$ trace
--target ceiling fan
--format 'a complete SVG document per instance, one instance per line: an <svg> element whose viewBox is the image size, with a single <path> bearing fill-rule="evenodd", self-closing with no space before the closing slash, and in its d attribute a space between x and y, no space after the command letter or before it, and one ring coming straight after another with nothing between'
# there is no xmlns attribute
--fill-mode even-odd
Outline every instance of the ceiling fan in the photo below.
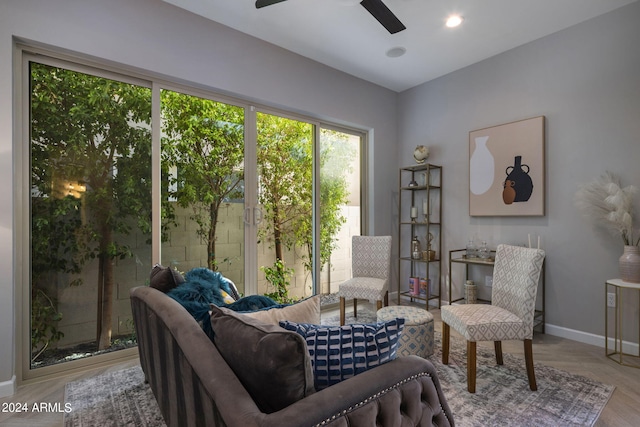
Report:
<svg viewBox="0 0 640 427"><path fill-rule="evenodd" d="M381 0L363 0L359 3L375 18L392 34L402 31L407 28L402 23ZM285 1L286 0L256 0L255 5L257 9L264 7Z"/></svg>

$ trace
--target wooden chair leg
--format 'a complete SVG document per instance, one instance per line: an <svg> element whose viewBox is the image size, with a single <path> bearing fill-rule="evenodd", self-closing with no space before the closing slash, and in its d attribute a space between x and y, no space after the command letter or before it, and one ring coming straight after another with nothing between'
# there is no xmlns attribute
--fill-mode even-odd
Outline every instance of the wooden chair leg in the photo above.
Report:
<svg viewBox="0 0 640 427"><path fill-rule="evenodd" d="M537 391L537 386L535 376L533 360L532 341L531 339L525 339L524 344L525 360L527 373L530 389L532 391Z"/></svg>
<svg viewBox="0 0 640 427"><path fill-rule="evenodd" d="M502 350L501 341L494 341L494 345L495 351L496 361L498 365L503 365L503 357Z"/></svg>
<svg viewBox="0 0 640 427"><path fill-rule="evenodd" d="M340 297L340 324L341 326L345 324L345 299L344 297Z"/></svg>
<svg viewBox="0 0 640 427"><path fill-rule="evenodd" d="M450 326L442 321L442 363L446 366L449 362L449 355L450 335Z"/></svg>
<svg viewBox="0 0 640 427"><path fill-rule="evenodd" d="M476 342L472 341L467 341L467 373L468 391L471 393L475 393L476 385Z"/></svg>
<svg viewBox="0 0 640 427"><path fill-rule="evenodd" d="M389 298L389 293L390 292L386 291L384 297L384 306L389 306L389 301L388 296Z"/></svg>
<svg viewBox="0 0 640 427"><path fill-rule="evenodd" d="M353 301L354 314L354 318L357 318L357 307L358 303L357 302L357 298L354 298Z"/></svg>
<svg viewBox="0 0 640 427"><path fill-rule="evenodd" d="M376 303L377 310L380 310L383 306L383 301L381 300L377 300Z"/></svg>

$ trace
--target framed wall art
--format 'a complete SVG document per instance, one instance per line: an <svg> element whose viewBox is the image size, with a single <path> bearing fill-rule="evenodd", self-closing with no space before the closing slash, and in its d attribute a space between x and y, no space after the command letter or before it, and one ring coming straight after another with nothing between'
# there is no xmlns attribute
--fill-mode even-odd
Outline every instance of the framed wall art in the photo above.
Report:
<svg viewBox="0 0 640 427"><path fill-rule="evenodd" d="M545 212L545 117L541 116L505 124L472 131L469 134L469 211L471 216L543 216Z"/></svg>

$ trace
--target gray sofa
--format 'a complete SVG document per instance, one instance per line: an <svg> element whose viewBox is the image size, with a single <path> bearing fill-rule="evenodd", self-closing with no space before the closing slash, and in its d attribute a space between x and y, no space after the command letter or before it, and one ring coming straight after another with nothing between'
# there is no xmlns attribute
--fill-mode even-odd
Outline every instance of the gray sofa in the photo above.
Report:
<svg viewBox="0 0 640 427"><path fill-rule="evenodd" d="M263 413L213 342L189 313L177 302L160 291L150 287L138 287L131 291L132 312L138 339L141 366L156 398L164 418L168 426L218 426L241 427L264 426L284 427L311 426L454 426L453 418L442 392L434 367L430 362L417 356L401 357L319 391L310 394L273 413Z"/></svg>

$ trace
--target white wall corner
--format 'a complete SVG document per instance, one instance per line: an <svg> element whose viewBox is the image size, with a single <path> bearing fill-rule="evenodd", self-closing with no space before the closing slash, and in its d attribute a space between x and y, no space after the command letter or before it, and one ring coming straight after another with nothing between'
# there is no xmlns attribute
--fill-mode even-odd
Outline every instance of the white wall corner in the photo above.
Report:
<svg viewBox="0 0 640 427"><path fill-rule="evenodd" d="M16 379L15 375L8 381L0 382L0 398L5 397L11 396L15 394L16 388Z"/></svg>

